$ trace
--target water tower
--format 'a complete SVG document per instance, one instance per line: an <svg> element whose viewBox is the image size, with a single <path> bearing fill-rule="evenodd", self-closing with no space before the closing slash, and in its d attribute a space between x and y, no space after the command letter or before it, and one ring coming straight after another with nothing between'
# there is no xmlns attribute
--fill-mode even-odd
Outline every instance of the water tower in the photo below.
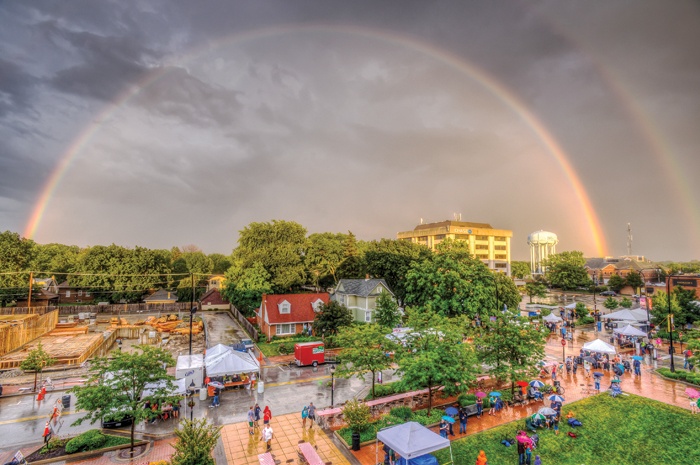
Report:
<svg viewBox="0 0 700 465"><path fill-rule="evenodd" d="M558 243L558 236L554 233L540 230L529 235L528 238L528 244L530 247L530 252L531 272L534 274L543 274L545 271L541 263L546 260L549 256L556 253L555 248Z"/></svg>

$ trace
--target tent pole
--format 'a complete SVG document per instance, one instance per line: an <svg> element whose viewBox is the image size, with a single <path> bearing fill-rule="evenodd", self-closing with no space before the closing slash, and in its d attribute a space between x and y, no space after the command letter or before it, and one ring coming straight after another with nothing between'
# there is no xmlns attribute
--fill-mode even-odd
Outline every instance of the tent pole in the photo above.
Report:
<svg viewBox="0 0 700 465"><path fill-rule="evenodd" d="M450 444L450 459L451 459L450 463L453 464L454 462L452 451L451 445L451 441Z"/></svg>
<svg viewBox="0 0 700 465"><path fill-rule="evenodd" d="M378 464L378 438L375 437L375 464Z"/></svg>

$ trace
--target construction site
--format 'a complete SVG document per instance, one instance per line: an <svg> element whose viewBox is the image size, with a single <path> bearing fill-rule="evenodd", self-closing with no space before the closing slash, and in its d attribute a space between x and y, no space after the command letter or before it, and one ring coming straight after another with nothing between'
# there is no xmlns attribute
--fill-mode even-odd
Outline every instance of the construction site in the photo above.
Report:
<svg viewBox="0 0 700 465"><path fill-rule="evenodd" d="M192 330L192 346L199 354L205 349L205 339L203 323L201 317L195 316L191 325L189 312L182 316L176 313L172 314L102 316L94 313L85 313L59 317L59 310L53 310L42 315L30 314L0 315L0 371L12 370L16 371L29 353L40 345L56 362L51 369L63 369L80 368L89 358L106 356L111 350L130 350L134 346L144 344L162 347L168 351L175 357L189 350L190 339L190 325Z"/></svg>

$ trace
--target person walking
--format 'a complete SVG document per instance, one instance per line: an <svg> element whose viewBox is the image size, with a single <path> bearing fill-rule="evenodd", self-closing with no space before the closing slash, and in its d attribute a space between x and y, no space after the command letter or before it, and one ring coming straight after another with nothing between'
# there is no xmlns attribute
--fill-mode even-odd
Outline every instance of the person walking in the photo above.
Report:
<svg viewBox="0 0 700 465"><path fill-rule="evenodd" d="M584 364L585 377L588 378L590 377L591 365L589 361L588 360L584 360L583 366Z"/></svg>
<svg viewBox="0 0 700 465"><path fill-rule="evenodd" d="M315 420L315 416L316 408L313 403L314 402L310 402L308 408L308 417L310 421L309 431L310 430L311 430L313 426Z"/></svg>
<svg viewBox="0 0 700 465"><path fill-rule="evenodd" d="M254 406L251 406L247 414L247 418L248 422L249 430L250 435L254 435L255 421L255 419Z"/></svg>
<svg viewBox="0 0 700 465"><path fill-rule="evenodd" d="M526 441L520 438L516 438L517 446L517 451L519 460L519 464L517 465L525 465L526 455ZM519 436L523 436L520 433ZM522 430L521 433L523 433Z"/></svg>
<svg viewBox="0 0 700 465"><path fill-rule="evenodd" d="M635 359L633 362L634 374L636 376L641 376L641 363L639 360Z"/></svg>
<svg viewBox="0 0 700 465"><path fill-rule="evenodd" d="M215 386L214 392L214 396L212 402L212 404L208 407L210 408L214 408L219 407L220 404L219 400L220 392L220 388L216 387Z"/></svg>
<svg viewBox="0 0 700 465"><path fill-rule="evenodd" d="M477 413L477 418L479 418L482 416L483 408L483 398L481 397L477 397L476 401Z"/></svg>
<svg viewBox="0 0 700 465"><path fill-rule="evenodd" d="M495 415L496 409L496 398L492 396L493 397L489 397L490 407L489 411L489 415Z"/></svg>
<svg viewBox="0 0 700 465"><path fill-rule="evenodd" d="M307 418L308 418L309 411L308 406L304 406L301 412L302 424L302 429L305 428Z"/></svg>
<svg viewBox="0 0 700 465"><path fill-rule="evenodd" d="M442 418L439 424L439 432L440 436L446 439L448 438L448 432L447 434L448 429L447 422L443 419Z"/></svg>
<svg viewBox="0 0 700 465"><path fill-rule="evenodd" d="M460 434L466 434L467 430L467 426L468 416L466 411L463 407L459 409Z"/></svg>
<svg viewBox="0 0 700 465"><path fill-rule="evenodd" d="M272 417L272 414L270 409L269 406L266 406L263 411L263 423L264 425L268 425L269 424Z"/></svg>
<svg viewBox="0 0 700 465"><path fill-rule="evenodd" d="M689 397L690 405L690 409L692 414L697 414L698 412L698 404L697 406L698 399L695 399L691 397L690 399Z"/></svg>
<svg viewBox="0 0 700 465"><path fill-rule="evenodd" d="M255 423L255 427L258 428L259 428L259 422L261 418L261 413L262 411L258 403L255 403L254 409Z"/></svg>
<svg viewBox="0 0 700 465"><path fill-rule="evenodd" d="M265 441L266 445L266 450L268 453L271 449L271 442L273 438L274 433L272 428L271 425L267 424L268 425L265 425L262 431L261 437L260 441Z"/></svg>
<svg viewBox="0 0 700 465"><path fill-rule="evenodd" d="M557 366L555 363L552 367L551 373L551 377L552 381L556 381L557 367Z"/></svg>

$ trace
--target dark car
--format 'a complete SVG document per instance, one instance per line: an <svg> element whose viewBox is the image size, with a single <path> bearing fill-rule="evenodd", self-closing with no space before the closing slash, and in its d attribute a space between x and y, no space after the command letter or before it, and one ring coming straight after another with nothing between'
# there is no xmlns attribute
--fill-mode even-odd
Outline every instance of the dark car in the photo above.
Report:
<svg viewBox="0 0 700 465"><path fill-rule="evenodd" d="M134 418L126 413L118 414L121 412L115 411L115 415L110 415L104 414L101 420L101 428L117 428L125 426L130 426L133 422Z"/></svg>
<svg viewBox="0 0 700 465"><path fill-rule="evenodd" d="M607 290L609 291L604 291L599 294L602 296L617 296L617 293L613 291Z"/></svg>

